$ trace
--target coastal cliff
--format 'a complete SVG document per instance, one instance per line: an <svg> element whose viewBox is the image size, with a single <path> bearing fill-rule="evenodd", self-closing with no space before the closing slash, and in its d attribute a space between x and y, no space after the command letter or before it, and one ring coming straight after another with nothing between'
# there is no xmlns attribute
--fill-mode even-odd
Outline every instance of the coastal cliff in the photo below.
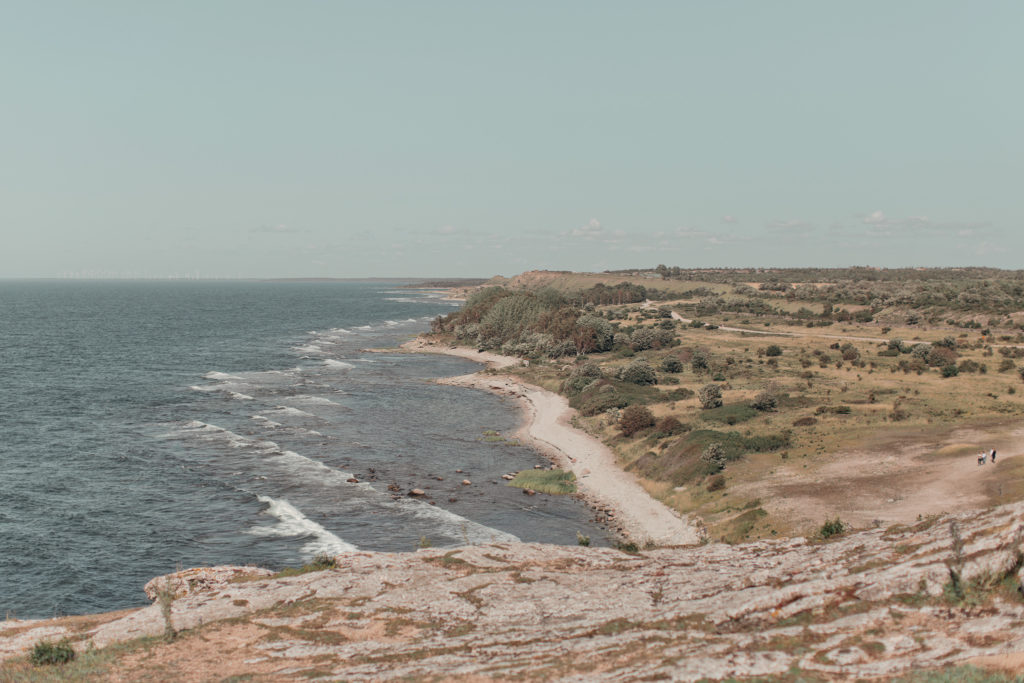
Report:
<svg viewBox="0 0 1024 683"><path fill-rule="evenodd" d="M352 552L335 557L335 568L282 578L242 569L190 570L150 582L150 593L167 586L166 598L146 608L112 614L29 622L9 621L0 624L0 678L31 666L20 658L39 640L67 638L81 655L70 666L91 666L98 677L126 680L173 675L177 680L210 680L247 673L259 680L494 679L512 677L534 680L689 680L802 674L807 678L895 677L904 673L965 663L1019 668L1024 655L1024 604L1020 596L1024 503L966 515L928 518L917 524L852 533L828 542L801 539L659 548L629 554L615 549L516 544L493 544L402 553ZM163 640L169 626L177 636Z"/></svg>

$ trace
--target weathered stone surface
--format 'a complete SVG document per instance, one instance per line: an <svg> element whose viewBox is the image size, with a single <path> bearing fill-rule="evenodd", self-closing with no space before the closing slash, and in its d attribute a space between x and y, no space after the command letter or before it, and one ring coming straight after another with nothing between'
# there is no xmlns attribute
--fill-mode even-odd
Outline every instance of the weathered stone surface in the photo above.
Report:
<svg viewBox="0 0 1024 683"><path fill-rule="evenodd" d="M154 578L145 584L144 591L149 600L157 600L159 591L168 588L176 599L190 594L209 592L221 589L242 578L266 577L275 574L271 570L255 567L229 566L193 568Z"/></svg>
<svg viewBox="0 0 1024 683"><path fill-rule="evenodd" d="M783 674L794 667L829 678L886 677L981 657L996 658L1024 650L1024 604L1011 588L1021 564L1024 503L956 517L963 551L955 552L949 519L929 519L915 526L864 531L825 544L801 539L649 550L630 555L614 549L517 544L496 544L398 554L355 552L337 556L338 568L285 578L230 582L215 574L204 584L196 583L171 604L172 623L181 634L175 656L197 657L203 648L232 653L230 659L211 657L199 681L236 674L227 664L249 662L274 680L301 679L316 674L326 680L523 677L531 680L610 681L649 679L691 680ZM72 634L79 648L163 633L165 627L158 603ZM24 651L51 624L41 622L0 633L0 654ZM951 568L958 571L969 600L949 600ZM146 676L138 667L123 674L127 679Z"/></svg>

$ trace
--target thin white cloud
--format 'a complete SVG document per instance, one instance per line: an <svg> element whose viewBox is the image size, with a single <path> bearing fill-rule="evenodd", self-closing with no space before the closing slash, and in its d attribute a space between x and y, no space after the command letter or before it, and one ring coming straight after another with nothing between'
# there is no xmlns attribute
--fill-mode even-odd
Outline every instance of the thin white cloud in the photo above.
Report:
<svg viewBox="0 0 1024 683"><path fill-rule="evenodd" d="M591 218L586 225L574 229L569 232L569 236L592 239L601 236L603 233L603 228L600 222L595 218Z"/></svg>
<svg viewBox="0 0 1024 683"><path fill-rule="evenodd" d="M451 225L445 225L437 229L438 234L449 235L454 234L458 232L457 228Z"/></svg>
<svg viewBox="0 0 1024 683"><path fill-rule="evenodd" d="M733 215L724 215L721 219L723 223L732 224L737 223L738 219Z"/></svg>
<svg viewBox="0 0 1024 683"><path fill-rule="evenodd" d="M925 216L910 216L899 218L889 216L880 209L867 214L859 214L855 216L861 224L867 226L868 234L884 237L929 233L935 233L956 236L966 238L975 236L990 227L990 223L983 221L937 221ZM840 224L840 228L846 227Z"/></svg>

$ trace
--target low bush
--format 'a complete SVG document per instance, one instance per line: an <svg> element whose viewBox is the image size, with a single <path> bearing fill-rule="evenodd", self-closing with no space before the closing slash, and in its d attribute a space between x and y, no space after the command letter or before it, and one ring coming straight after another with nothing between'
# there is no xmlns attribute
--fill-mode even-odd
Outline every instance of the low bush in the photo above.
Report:
<svg viewBox="0 0 1024 683"><path fill-rule="evenodd" d="M717 384L712 383L703 386L699 391L698 395L702 408L706 410L721 407L723 403L721 395L721 387Z"/></svg>
<svg viewBox="0 0 1024 683"><path fill-rule="evenodd" d="M845 532L846 526L837 516L836 518L826 520L819 530L819 536L823 539L827 539L840 535Z"/></svg>
<svg viewBox="0 0 1024 683"><path fill-rule="evenodd" d="M562 391L568 395L578 394L595 381L604 378L604 374L600 366L596 363L592 361L587 361L572 368L568 378L563 384Z"/></svg>
<svg viewBox="0 0 1024 683"><path fill-rule="evenodd" d="M596 380L579 393L570 397L570 405L585 416L595 415L613 408L622 408L629 404L629 400L618 391L612 383L606 380Z"/></svg>
<svg viewBox="0 0 1024 683"><path fill-rule="evenodd" d="M766 347L764 355L771 357L775 357L783 355L783 351L779 345L773 344Z"/></svg>
<svg viewBox="0 0 1024 683"><path fill-rule="evenodd" d="M726 484L725 477L719 473L709 478L706 488L707 492L712 492L724 489Z"/></svg>
<svg viewBox="0 0 1024 683"><path fill-rule="evenodd" d="M623 382L640 385L651 385L656 383L656 375L654 370L645 360L637 360L628 364L622 371L620 376Z"/></svg>
<svg viewBox="0 0 1024 683"><path fill-rule="evenodd" d="M64 664L73 660L75 656L75 652L66 638L56 643L45 641L40 641L35 644L30 655L30 661L36 666Z"/></svg>
<svg viewBox="0 0 1024 683"><path fill-rule="evenodd" d="M979 373L984 374L987 372L987 368L986 364L977 362L970 359L965 359L960 362L957 367L959 372L968 373Z"/></svg>
<svg viewBox="0 0 1024 683"><path fill-rule="evenodd" d="M674 416L667 416L659 420L655 425L655 430L654 435L660 438L677 435L686 431L688 427L682 423Z"/></svg>
<svg viewBox="0 0 1024 683"><path fill-rule="evenodd" d="M815 425L818 421L815 417L807 416L796 420L792 423L794 427L807 426Z"/></svg>
<svg viewBox="0 0 1024 683"><path fill-rule="evenodd" d="M716 474L724 469L725 465L725 453L721 444L717 443L711 443L701 452L701 460L705 474Z"/></svg>
<svg viewBox="0 0 1024 683"><path fill-rule="evenodd" d="M634 405L629 405L623 412L619 422L619 426L623 435L628 437L643 429L653 426L656 423L654 417L650 410L644 406Z"/></svg>
<svg viewBox="0 0 1024 683"><path fill-rule="evenodd" d="M843 415L851 413L851 407L846 405L840 405L836 406L819 406L815 411L817 415L826 414L832 414Z"/></svg>
<svg viewBox="0 0 1024 683"><path fill-rule="evenodd" d="M683 363L676 357L671 356L663 359L661 365L661 370L668 373L680 373L683 369Z"/></svg>
<svg viewBox="0 0 1024 683"><path fill-rule="evenodd" d="M758 411L765 412L774 411L778 405L778 397L773 391L765 390L758 393L751 402L750 406Z"/></svg>

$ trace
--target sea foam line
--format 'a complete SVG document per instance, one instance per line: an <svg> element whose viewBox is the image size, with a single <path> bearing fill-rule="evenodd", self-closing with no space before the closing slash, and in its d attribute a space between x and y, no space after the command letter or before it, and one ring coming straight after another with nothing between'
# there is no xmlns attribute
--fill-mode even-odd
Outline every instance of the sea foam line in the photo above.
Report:
<svg viewBox="0 0 1024 683"><path fill-rule="evenodd" d="M301 547L301 552L308 556L324 553L331 555L357 550L356 546L345 541L319 524L311 520L285 499L275 499L268 496L258 495L258 500L268 506L265 512L278 519L278 523L268 527L263 526L251 528L248 532L254 535L280 537L314 537Z"/></svg>

